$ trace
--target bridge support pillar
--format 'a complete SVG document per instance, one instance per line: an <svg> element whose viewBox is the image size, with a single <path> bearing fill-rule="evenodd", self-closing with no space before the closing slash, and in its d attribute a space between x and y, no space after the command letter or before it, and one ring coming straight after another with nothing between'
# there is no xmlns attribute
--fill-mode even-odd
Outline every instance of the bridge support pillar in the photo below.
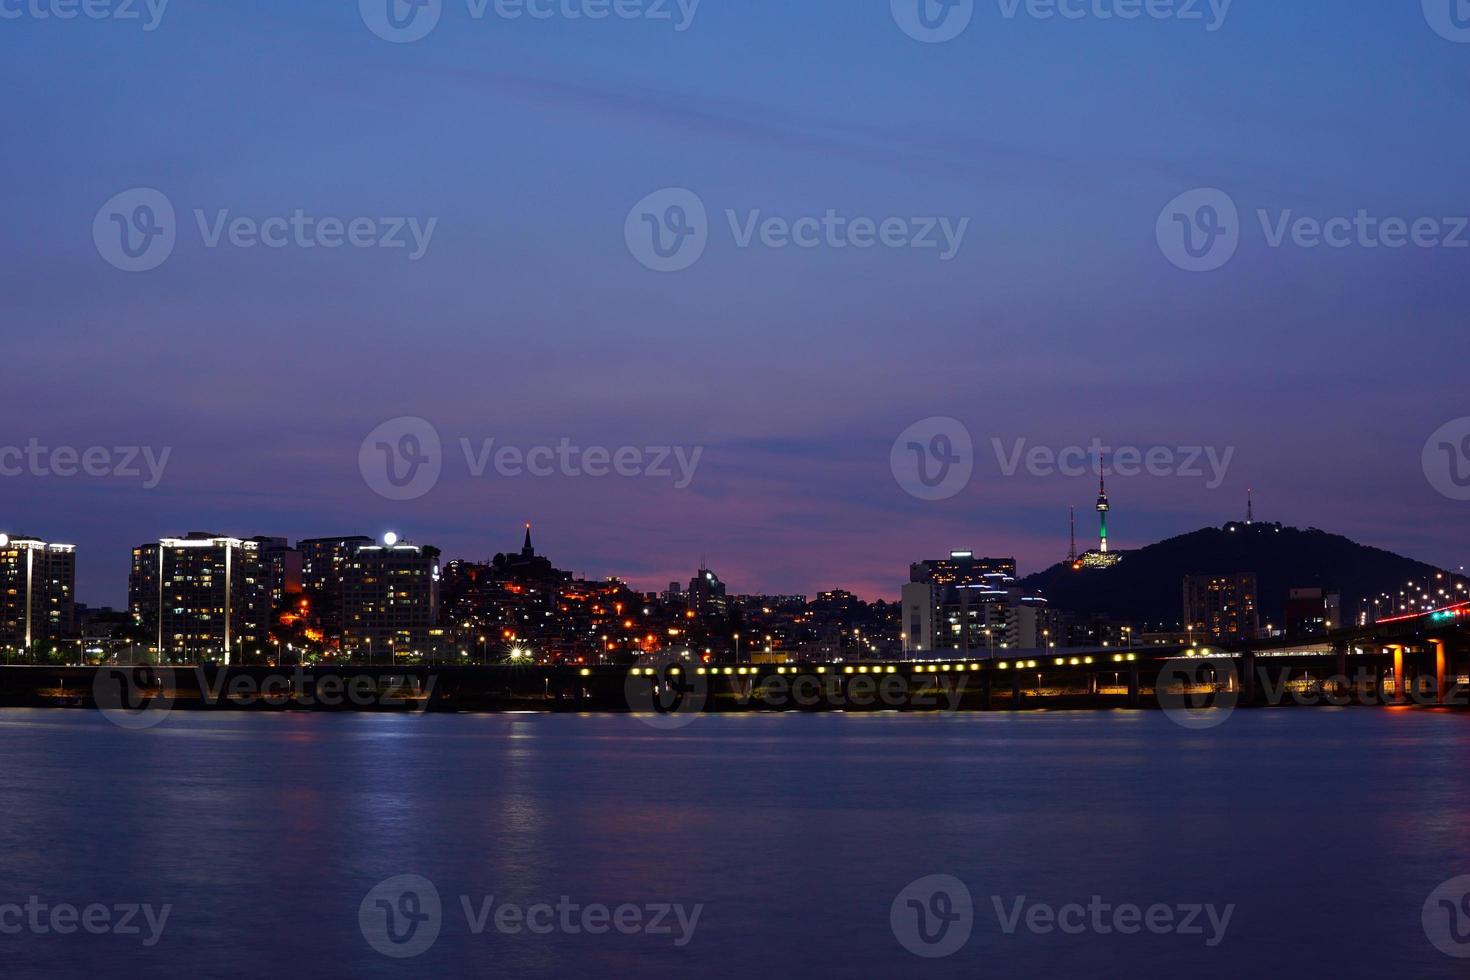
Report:
<svg viewBox="0 0 1470 980"><path fill-rule="evenodd" d="M1140 703L1140 669L1136 661L1129 664L1128 681L1128 702L1131 707L1138 707Z"/></svg>
<svg viewBox="0 0 1470 980"><path fill-rule="evenodd" d="M1348 664L1349 644L1345 641L1339 641L1334 645L1335 661L1335 671L1334 686L1340 698L1348 697L1352 692L1352 683L1348 675Z"/></svg>
<svg viewBox="0 0 1470 980"><path fill-rule="evenodd" d="M1011 709L1014 710L1020 707L1021 695L1021 672L1018 668L1012 671L1011 680L1012 680L1011 691Z"/></svg>
<svg viewBox="0 0 1470 980"><path fill-rule="evenodd" d="M1239 703L1248 706L1254 706L1256 702L1256 675L1257 669L1255 652L1247 651L1240 656L1240 694Z"/></svg>
<svg viewBox="0 0 1470 980"><path fill-rule="evenodd" d="M1397 705L1405 703L1407 692L1407 683L1405 675L1405 649L1403 645L1394 645L1390 647L1393 655L1394 701Z"/></svg>
<svg viewBox="0 0 1470 980"><path fill-rule="evenodd" d="M1435 652L1435 704L1442 705L1446 704L1447 690L1447 654L1445 640L1429 640Z"/></svg>

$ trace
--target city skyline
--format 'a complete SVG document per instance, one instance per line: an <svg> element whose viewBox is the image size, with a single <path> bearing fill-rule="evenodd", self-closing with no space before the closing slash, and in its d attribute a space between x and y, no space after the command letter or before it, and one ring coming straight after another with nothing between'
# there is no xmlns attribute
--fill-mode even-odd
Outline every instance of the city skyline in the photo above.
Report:
<svg viewBox="0 0 1470 980"><path fill-rule="evenodd" d="M1053 553L1034 562L1006 548L955 540L939 546L908 546L908 553L871 592L835 577L819 580L815 587L790 589L770 587L760 580L744 581L739 577L740 566L729 565L702 552L683 568L671 567L664 578L642 578L616 571L617 557L611 558L608 571L589 572L563 554L542 547L541 554L556 554L556 560L579 577L589 580L620 580L637 592L658 593L670 582L683 581L692 571L710 568L719 571L723 580L732 587L732 594L752 595L793 595L814 596L830 590L847 590L867 602L899 602L904 570L913 560L913 554L957 554L962 553L1006 555L1014 559L1018 579L1068 562L1073 545L1070 513L1066 539L1060 539ZM545 528L527 520L512 526L504 541L490 542L478 551L459 551L444 546L435 539L396 526L371 529L347 529L341 534L322 534L319 528L301 535L277 535L273 533L197 528L146 538L126 549L129 555L140 545L144 547L174 538L197 534L243 541L277 539L293 548L314 540L335 540L359 537L376 543L388 539L428 547L443 555L443 561L487 561L496 553L513 551L514 534L536 530L537 540L564 541L568 534L548 535ZM116 563L123 568L121 584L107 583L122 593L120 601L98 601L83 583L96 582L102 576L83 574L88 570L87 549L63 535L54 539L69 550L76 568L76 602L91 608L127 609L128 556ZM1176 536L1238 520L1239 516L1223 515L1217 523L1177 528L1151 540L1130 542L1121 548L1108 531L1108 549L1121 554ZM1405 553L1376 541L1364 541L1330 526L1324 530L1419 561L1426 561L1422 556ZM31 538L51 542L47 535L35 535L21 526L4 533L4 540ZM1255 518L1254 497L1248 494L1245 515L1248 521ZM1436 567L1463 574L1464 565L1443 564ZM1084 530L1081 542L1099 543ZM105 558L99 564L114 564ZM1291 521L1274 521L1292 526Z"/></svg>
<svg viewBox="0 0 1470 980"><path fill-rule="evenodd" d="M1459 162L1465 157L1463 46L1446 42L1414 4L1262 12L1236 4L1226 24L1005 18L988 8L948 44L916 44L881 4L700 5L693 23L472 20L453 4L430 36L408 45L377 38L351 3L308 9L274 0L241 8L170 6L156 31L115 23L16 20L2 77L29 97L11 106L20 140L8 161L14 233L0 243L10 368L3 402L26 423L5 445L172 449L161 480L20 475L0 479L5 525L82 546L81 591L89 601L120 602L121 556L141 539L198 528L287 535L400 526L454 554L474 554L529 515L580 570L654 584L707 554L734 578L802 592L842 582L872 594L913 554L982 543L1037 567L1062 552L1068 506L1088 507L1089 480L1003 476L990 440L1063 447L1100 438L1112 444L1237 447L1226 481L1215 491L1188 479L1110 478L1120 548L1238 516L1250 485L1273 520L1325 527L1448 567L1465 562L1464 505L1425 482L1420 455L1432 432L1466 414L1458 365L1467 349L1460 313L1470 302L1463 249L1273 246L1282 218L1453 216L1460 209ZM706 450L694 482L470 477L457 446L493 438L514 445L690 446ZM753 216L791 221L834 211L847 220L929 216L970 221L957 254L935 249L778 248L762 233L740 245ZM445 438L446 474L426 498L392 506L363 485L356 456L366 434L400 415L427 418ZM967 490L946 501L918 501L894 484L887 459L896 435L932 415L959 419L974 436L976 470ZM1196 274L1161 253L1155 226L1172 201L1196 188L1220 188L1238 207L1244 234L1228 265ZM709 210L709 246L691 268L661 274L630 253L624 224L647 196L685 187ZM298 213L312 218L415 217L424 254L405 225L402 248L249 247L220 223ZM106 205L132 188L155 188L177 212L177 245L157 269L127 273L99 253L93 225L125 214ZM238 95L227 79L252 80L246 115L218 111ZM1277 64L1299 65L1301 88L1283 99ZM71 84L35 86L61 60ZM180 86L207 65L215 82Z"/></svg>

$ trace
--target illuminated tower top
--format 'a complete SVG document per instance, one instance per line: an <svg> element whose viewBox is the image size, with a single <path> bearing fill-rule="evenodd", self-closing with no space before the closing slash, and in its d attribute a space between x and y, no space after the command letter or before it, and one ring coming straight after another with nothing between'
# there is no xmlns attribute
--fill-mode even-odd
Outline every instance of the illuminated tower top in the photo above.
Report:
<svg viewBox="0 0 1470 980"><path fill-rule="evenodd" d="M1110 507L1105 487L1105 478L1100 476L1099 494L1097 502L1097 509L1100 515L1100 552L1107 553L1108 547L1107 517Z"/></svg>

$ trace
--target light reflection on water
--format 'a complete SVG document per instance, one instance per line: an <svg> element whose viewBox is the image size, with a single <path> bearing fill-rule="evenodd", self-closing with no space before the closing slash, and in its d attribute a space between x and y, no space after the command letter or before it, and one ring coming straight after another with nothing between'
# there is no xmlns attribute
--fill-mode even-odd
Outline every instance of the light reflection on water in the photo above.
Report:
<svg viewBox="0 0 1470 980"><path fill-rule="evenodd" d="M1443 879L1470 872L1469 715L1324 709L1240 712L1219 729L1188 733L1155 712L922 715L718 716L669 732L620 716L175 715L149 731L124 732L91 712L0 711L0 777L6 813L0 840L0 901L148 902L175 906L162 944L148 951L119 936L0 936L10 976L79 976L132 967L219 975L393 976L415 969L451 975L562 976L620 971L642 976L895 975L1119 976L1286 974L1461 976L1463 966L1430 948L1419 925L1423 900ZM1024 896L1049 902L1211 902L1238 906L1227 940L1216 950L1180 936L1003 936L990 902ZM686 949L651 936L471 936L458 896L516 902L705 903L697 935ZM369 950L357 928L357 904L377 881L405 872L428 876L443 895L447 920L437 944L419 959L397 964ZM939 872L964 879L977 900L977 926L968 946L948 960L920 961L903 951L888 929L889 902L910 880Z"/></svg>

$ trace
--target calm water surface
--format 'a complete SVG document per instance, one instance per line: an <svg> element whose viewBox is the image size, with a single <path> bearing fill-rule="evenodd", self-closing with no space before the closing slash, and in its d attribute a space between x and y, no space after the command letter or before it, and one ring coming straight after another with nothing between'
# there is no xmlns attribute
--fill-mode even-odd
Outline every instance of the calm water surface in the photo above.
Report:
<svg viewBox="0 0 1470 980"><path fill-rule="evenodd" d="M6 974L15 978L171 974L210 976L686 976L1215 977L1304 975L1466 977L1470 961L1448 959L1425 939L1420 910L1436 885L1470 871L1470 715L1330 709L1241 712L1214 731L1184 732L1158 713L706 717L677 732L655 731L632 717L211 715L176 713L154 730L123 731L93 712L1 712L0 902L173 905L160 943L113 935L0 935ZM1235 905L1223 943L1178 935L1004 934L991 899L1087 903L1094 894L1111 903ZM691 942L679 949L671 936L472 933L459 896L478 906L491 894L495 903L703 904ZM972 937L946 959L918 959L900 946L889 923L894 896L914 879L943 872L966 882L976 906ZM420 874L434 883L445 908L438 940L417 959L390 960L371 949L359 928L359 904L377 883L399 874Z"/></svg>

